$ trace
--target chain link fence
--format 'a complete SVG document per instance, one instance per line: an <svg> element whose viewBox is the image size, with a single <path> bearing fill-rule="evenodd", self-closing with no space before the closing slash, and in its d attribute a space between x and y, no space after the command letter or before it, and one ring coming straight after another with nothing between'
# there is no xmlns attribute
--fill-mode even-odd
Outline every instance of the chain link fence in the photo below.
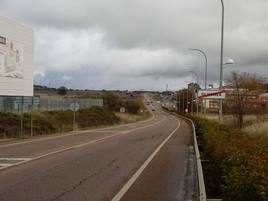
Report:
<svg viewBox="0 0 268 201"><path fill-rule="evenodd" d="M66 98L51 96L47 96L39 97L41 96L29 97L9 97L1 96L0 99L0 112L21 113L21 112L26 113L33 111L62 111L69 110L71 106L72 103L78 103L80 109L87 108L91 108L89 107L96 106L103 107L103 99L80 98Z"/></svg>

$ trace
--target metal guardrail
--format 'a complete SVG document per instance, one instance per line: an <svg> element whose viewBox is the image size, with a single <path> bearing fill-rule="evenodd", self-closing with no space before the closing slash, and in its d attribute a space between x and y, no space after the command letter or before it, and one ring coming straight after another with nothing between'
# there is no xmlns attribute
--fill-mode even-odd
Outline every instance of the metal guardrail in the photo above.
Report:
<svg viewBox="0 0 268 201"><path fill-rule="evenodd" d="M173 113L174 115L184 119L190 122L192 126L194 137L194 146L196 157L197 170L199 193L199 201L207 201L205 185L202 166L200 155L200 154L197 141L196 132L194 122L190 119L181 115L180 115Z"/></svg>

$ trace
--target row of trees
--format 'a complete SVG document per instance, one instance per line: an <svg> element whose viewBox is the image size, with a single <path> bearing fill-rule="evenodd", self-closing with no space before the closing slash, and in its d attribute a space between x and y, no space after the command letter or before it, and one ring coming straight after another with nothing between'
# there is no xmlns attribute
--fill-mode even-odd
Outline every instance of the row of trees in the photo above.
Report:
<svg viewBox="0 0 268 201"><path fill-rule="evenodd" d="M143 99L142 98L138 98L124 99L120 98L120 96L115 93L111 92L106 92L103 94L104 106L111 110L115 111L119 111L121 107L123 107L125 108L127 112L134 114L138 114L140 111L144 109Z"/></svg>
<svg viewBox="0 0 268 201"><path fill-rule="evenodd" d="M245 114L248 114L252 112L256 112L258 110L252 110L252 108L259 106L261 106L258 102L260 95L265 92L265 79L261 77L256 76L255 74L245 73L232 72L231 77L228 81L228 84L232 86L233 89L230 94L226 101L226 105L230 108L234 116L237 120L237 123L240 128L242 128L244 124L244 118Z"/></svg>
<svg viewBox="0 0 268 201"><path fill-rule="evenodd" d="M224 102L224 111L229 113L233 115L237 121L237 126L242 128L244 124L244 116L247 114L263 111L263 107L258 102L260 95L265 92L265 78L259 77L254 74L246 73L232 72L230 79L226 82L230 89L227 92L227 96ZM201 111L204 107L204 101L201 100L197 101L195 95L196 91L200 89L200 86L194 83L190 83L187 89L183 89L178 92L176 97L177 101L177 107L179 112L183 113L187 112L189 113Z"/></svg>
<svg viewBox="0 0 268 201"><path fill-rule="evenodd" d="M177 108L180 113L184 113L188 112L189 113L196 112L200 111L201 107L201 102L196 101L196 95L195 95L198 89L199 91L200 87L198 84L194 83L190 83L187 89L183 89L179 91L178 91L176 99L177 101Z"/></svg>

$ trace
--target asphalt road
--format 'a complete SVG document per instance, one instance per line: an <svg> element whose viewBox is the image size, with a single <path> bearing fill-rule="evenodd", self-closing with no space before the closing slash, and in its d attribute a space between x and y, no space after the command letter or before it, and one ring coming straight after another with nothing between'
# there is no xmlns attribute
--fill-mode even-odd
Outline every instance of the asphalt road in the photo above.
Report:
<svg viewBox="0 0 268 201"><path fill-rule="evenodd" d="M182 120L160 111L156 111L152 119L142 122L126 125L81 132L60 136L56 136L16 142L1 143L0 148L0 201L6 201L92 201L120 200L135 201L156 201L195 200L197 181L196 181L192 134L190 126Z"/></svg>

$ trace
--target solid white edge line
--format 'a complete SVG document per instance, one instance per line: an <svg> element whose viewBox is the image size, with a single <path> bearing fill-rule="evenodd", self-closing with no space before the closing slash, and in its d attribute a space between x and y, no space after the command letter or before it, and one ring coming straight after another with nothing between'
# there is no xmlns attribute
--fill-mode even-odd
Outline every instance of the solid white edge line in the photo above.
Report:
<svg viewBox="0 0 268 201"><path fill-rule="evenodd" d="M175 133L180 127L180 122L177 118L176 120L178 121L178 125L174 131L160 144L157 148L149 157L136 172L128 181L121 189L113 198L111 201L120 201L120 200L125 194L129 189L142 173L144 170L149 164L155 156L161 149L166 143Z"/></svg>

